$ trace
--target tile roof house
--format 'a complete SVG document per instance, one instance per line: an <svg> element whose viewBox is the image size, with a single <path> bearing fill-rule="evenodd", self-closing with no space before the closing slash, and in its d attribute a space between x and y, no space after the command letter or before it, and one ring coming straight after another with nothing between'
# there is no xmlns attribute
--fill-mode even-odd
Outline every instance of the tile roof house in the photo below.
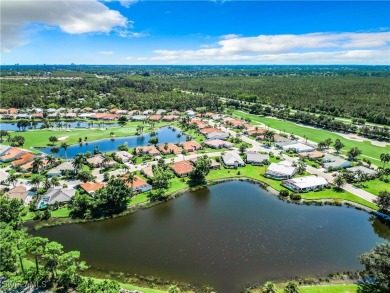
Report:
<svg viewBox="0 0 390 293"><path fill-rule="evenodd" d="M269 155L267 154L261 154L257 152L253 151L246 151L246 162L253 165L261 165L265 162L263 161L269 161Z"/></svg>
<svg viewBox="0 0 390 293"><path fill-rule="evenodd" d="M12 163L11 163L13 167L20 166L32 161L35 157L35 155L31 153L27 152L25 152L19 156L16 160L12 161Z"/></svg>
<svg viewBox="0 0 390 293"><path fill-rule="evenodd" d="M233 168L241 167L245 166L245 162L243 160L237 152L226 152L226 153L222 155L222 159L225 166L228 167L235 167Z"/></svg>
<svg viewBox="0 0 390 293"><path fill-rule="evenodd" d="M194 141L188 141L178 144L184 149L188 152L193 152L202 148L202 146L198 143Z"/></svg>
<svg viewBox="0 0 390 293"><path fill-rule="evenodd" d="M210 169L219 169L221 168L221 164L215 160L210 160L211 164L210 165ZM198 157L193 158L189 159L190 162L195 166L196 163L198 159Z"/></svg>
<svg viewBox="0 0 390 293"><path fill-rule="evenodd" d="M162 116L160 115L152 115L147 118L151 121L160 121L162 118Z"/></svg>
<svg viewBox="0 0 390 293"><path fill-rule="evenodd" d="M23 201L24 201L29 192L26 188L26 187L19 185L21 186L17 186L8 191L7 193L11 199L19 199Z"/></svg>
<svg viewBox="0 0 390 293"><path fill-rule="evenodd" d="M163 121L173 121L177 119L179 117L175 115L167 115L162 118Z"/></svg>
<svg viewBox="0 0 390 293"><path fill-rule="evenodd" d="M204 122L200 120L194 119L193 119L188 123L191 124L197 125L195 126L199 129L206 128L207 124Z"/></svg>
<svg viewBox="0 0 390 293"><path fill-rule="evenodd" d="M310 152L315 150L315 148L305 144L298 142L294 142L296 143L289 144L282 147L283 150L288 151L286 150L291 150L297 153L306 152Z"/></svg>
<svg viewBox="0 0 390 293"><path fill-rule="evenodd" d="M265 176L277 180L288 179L295 175L298 171L296 167L293 166L291 162L287 161L280 161L282 162L275 163L271 163L266 172Z"/></svg>
<svg viewBox="0 0 390 293"><path fill-rule="evenodd" d="M206 138L209 139L210 139L227 140L229 137L229 133L220 131L216 132L213 132L206 134Z"/></svg>
<svg viewBox="0 0 390 293"><path fill-rule="evenodd" d="M216 132L221 132L221 130L217 128L209 127L205 128L204 128L200 130L200 134L201 133L205 135L209 133Z"/></svg>
<svg viewBox="0 0 390 293"><path fill-rule="evenodd" d="M11 147L6 145L1 145L0 143L0 156L3 156L7 151L11 149Z"/></svg>
<svg viewBox="0 0 390 293"><path fill-rule="evenodd" d="M132 188L133 192L137 193L141 193L146 192L150 190L152 190L152 186L145 181L145 180L138 176L134 176L134 181L132 182L126 182L126 185L131 188ZM125 179L126 175L125 176L121 178L124 179Z"/></svg>
<svg viewBox="0 0 390 293"><path fill-rule="evenodd" d="M43 113L34 113L32 116L32 118L43 119L44 118Z"/></svg>
<svg viewBox="0 0 390 293"><path fill-rule="evenodd" d="M212 140L207 140L202 143L208 147L216 149L225 148L229 149L233 147L233 144L229 142L223 140L217 139L210 139Z"/></svg>
<svg viewBox="0 0 390 293"><path fill-rule="evenodd" d="M244 128L247 123L244 122L239 120L233 119L231 120L226 121L226 124L230 125L234 128Z"/></svg>
<svg viewBox="0 0 390 293"><path fill-rule="evenodd" d="M131 115L131 120L136 121L140 121L145 120L149 117L145 115L133 115L132 117Z"/></svg>
<svg viewBox="0 0 390 293"><path fill-rule="evenodd" d="M156 112L157 115L162 115L168 112L164 109L158 109Z"/></svg>
<svg viewBox="0 0 390 293"><path fill-rule="evenodd" d="M145 146L143 147L137 147L136 146L135 151L137 155L147 154L153 156L157 156L161 154L155 146Z"/></svg>
<svg viewBox="0 0 390 293"><path fill-rule="evenodd" d="M87 159L87 163L92 166L94 167L98 167L101 166L102 163L104 159L105 158L101 155L96 155L92 157Z"/></svg>
<svg viewBox="0 0 390 293"><path fill-rule="evenodd" d="M130 152L124 151L118 151L114 153L116 154L115 155L122 160L123 163L127 163L126 162L130 161L130 159L134 156L129 153Z"/></svg>
<svg viewBox="0 0 390 293"><path fill-rule="evenodd" d="M169 143L162 145L158 146L159 149L161 153L166 154L181 154L182 150L181 148L171 143Z"/></svg>
<svg viewBox="0 0 390 293"><path fill-rule="evenodd" d="M153 171L153 169L152 165L147 165L147 166L143 168L140 170L142 174L149 178L153 178L154 174Z"/></svg>
<svg viewBox="0 0 390 293"><path fill-rule="evenodd" d="M188 176L188 175L193 169L193 165L188 161L180 161L171 165L170 167L174 172L177 176L181 177L184 176Z"/></svg>
<svg viewBox="0 0 390 293"><path fill-rule="evenodd" d="M7 162L15 160L21 156L25 151L18 148L12 147L11 147L2 155L1 160L3 162Z"/></svg>
<svg viewBox="0 0 390 293"><path fill-rule="evenodd" d="M91 195L92 195L98 190L106 186L108 184L101 182L85 182L87 183L80 184L80 187L86 192Z"/></svg>
<svg viewBox="0 0 390 293"><path fill-rule="evenodd" d="M322 158L325 154L323 152L317 151L313 151L311 152L303 152L299 153L299 156L303 158L307 158L311 160L316 160L314 159Z"/></svg>
<svg viewBox="0 0 390 293"><path fill-rule="evenodd" d="M328 184L327 180L324 178L313 175L309 176L302 177L289 179L282 182L282 185L289 189L294 191L297 192L305 192L315 190L319 188L327 186Z"/></svg>
<svg viewBox="0 0 390 293"><path fill-rule="evenodd" d="M27 171L31 170L33 166L33 160L30 161L20 166L22 170L26 172ZM46 160L42 160L43 165L39 167L39 170L45 169L48 165L48 161Z"/></svg>
<svg viewBox="0 0 390 293"><path fill-rule="evenodd" d="M76 192L76 190L72 188L52 187L47 190L47 191L45 195L41 195L38 199L36 207L39 209L45 208L46 206L54 204L58 202L58 203L62 203L69 202L74 196Z"/></svg>

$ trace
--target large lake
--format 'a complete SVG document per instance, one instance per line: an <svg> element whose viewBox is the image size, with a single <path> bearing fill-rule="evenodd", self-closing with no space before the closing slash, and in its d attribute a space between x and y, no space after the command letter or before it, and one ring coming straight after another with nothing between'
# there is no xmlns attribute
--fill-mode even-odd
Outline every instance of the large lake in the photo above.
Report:
<svg viewBox="0 0 390 293"><path fill-rule="evenodd" d="M376 244L390 238L390 229L369 214L352 208L327 206L320 207L290 204L280 200L275 196L251 183L234 181L223 183L195 192L188 192L180 197L163 204L122 217L98 222L66 225L42 229L31 233L61 242L67 250L80 250L83 258L93 267L108 271L119 271L149 275L156 275L168 279L199 284L212 284L220 293L238 292L240 288L250 282L282 279L297 276L324 276L331 272L361 269L357 256L372 249Z"/></svg>
<svg viewBox="0 0 390 293"><path fill-rule="evenodd" d="M112 139L104 139L82 144L82 145L77 144L69 146L66 151L66 157L65 155L65 151L63 148L59 148L59 153L52 153L52 147L39 148L39 150L43 152L48 154L52 154L58 157L65 158L73 158L79 153L93 152L96 146L100 152L109 152L116 151L119 146L125 144L130 148L148 145L148 140L152 137L150 133L141 135L125 137L121 137ZM179 129L166 127L162 127L156 131L156 136L159 140L159 144L170 143L175 143L186 141L186 137L183 133L179 139L177 136L180 132L181 133Z"/></svg>

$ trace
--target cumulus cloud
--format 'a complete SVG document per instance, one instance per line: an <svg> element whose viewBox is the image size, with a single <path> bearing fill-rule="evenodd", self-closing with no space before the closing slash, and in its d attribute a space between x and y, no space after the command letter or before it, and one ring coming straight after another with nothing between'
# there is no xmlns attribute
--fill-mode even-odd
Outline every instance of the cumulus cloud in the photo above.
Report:
<svg viewBox="0 0 390 293"><path fill-rule="evenodd" d="M128 19L118 12L109 8L97 0L85 0L81 1L77 0L41 0L37 1L33 0L25 0L21 1L9 0L3 0L0 2L1 8L1 47L2 51L8 51L26 43L26 34L24 30L29 24L43 24L58 27L64 32L70 34L95 33L108 33L117 28L124 30L131 28L132 24Z"/></svg>
<svg viewBox="0 0 390 293"><path fill-rule="evenodd" d="M203 46L201 49L191 50L154 50L155 56L150 58L151 63L173 63L200 64L229 63L300 64L390 64L390 32L346 33L314 33L298 35L261 35L254 37L241 37L238 35L228 35L222 36L216 47L207 48Z"/></svg>

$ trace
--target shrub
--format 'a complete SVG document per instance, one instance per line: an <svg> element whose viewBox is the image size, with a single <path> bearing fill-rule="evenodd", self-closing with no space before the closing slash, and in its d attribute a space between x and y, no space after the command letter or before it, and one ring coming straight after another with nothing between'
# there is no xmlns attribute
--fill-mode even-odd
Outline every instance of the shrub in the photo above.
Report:
<svg viewBox="0 0 390 293"><path fill-rule="evenodd" d="M279 193L280 196L287 197L289 195L289 191L285 190L281 190Z"/></svg>
<svg viewBox="0 0 390 293"><path fill-rule="evenodd" d="M293 200L301 200L301 198L302 198L300 194L292 193L291 195L290 193L290 198Z"/></svg>

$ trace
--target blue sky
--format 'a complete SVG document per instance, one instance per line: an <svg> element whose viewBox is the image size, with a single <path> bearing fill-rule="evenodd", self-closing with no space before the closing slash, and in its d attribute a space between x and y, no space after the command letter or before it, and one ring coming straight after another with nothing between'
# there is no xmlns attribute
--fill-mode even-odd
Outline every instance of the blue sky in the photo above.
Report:
<svg viewBox="0 0 390 293"><path fill-rule="evenodd" d="M82 64L390 64L390 1L373 2L353 1L342 2L336 1L269 2L261 1L147 1L125 0L118 1L108 0L66 0L2 0L1 37L2 43L1 64L67 64L71 63Z"/></svg>

